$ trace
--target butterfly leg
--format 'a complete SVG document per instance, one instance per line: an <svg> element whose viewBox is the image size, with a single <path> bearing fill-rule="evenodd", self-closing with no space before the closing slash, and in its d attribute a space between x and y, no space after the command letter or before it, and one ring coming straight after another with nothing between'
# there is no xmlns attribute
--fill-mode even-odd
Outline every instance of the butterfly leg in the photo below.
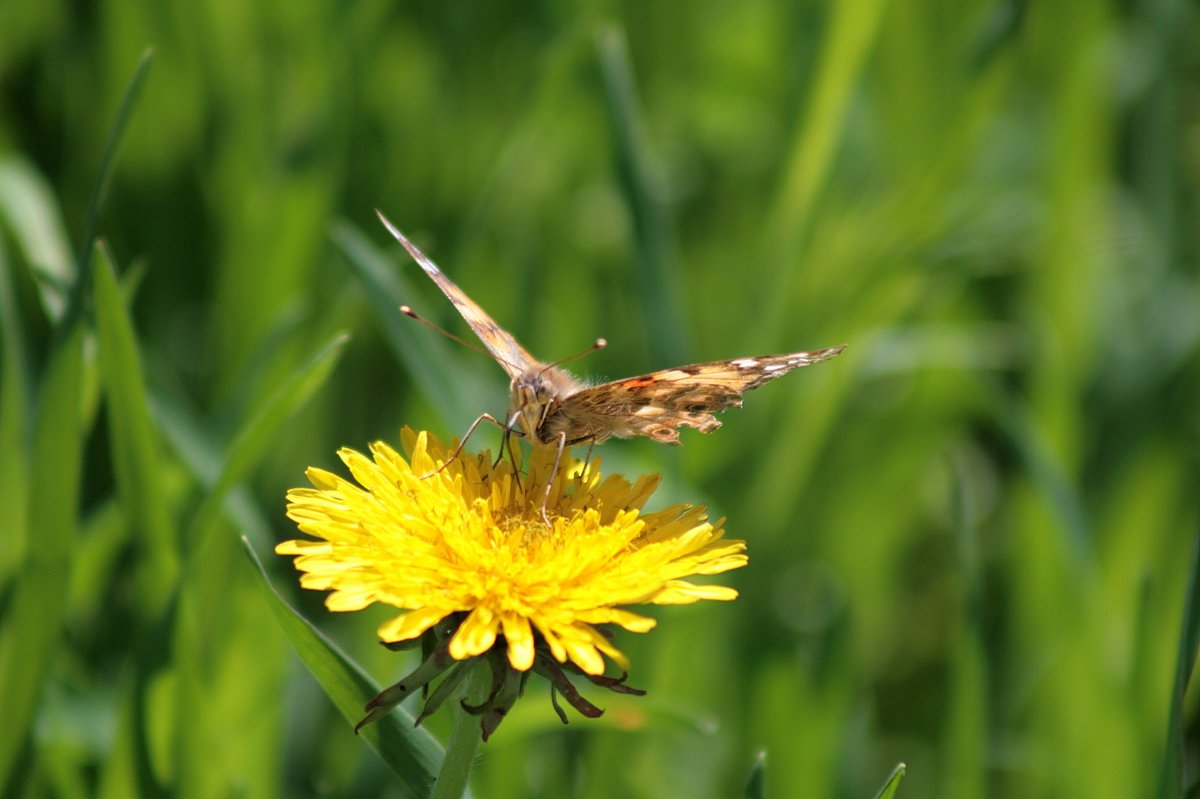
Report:
<svg viewBox="0 0 1200 799"><path fill-rule="evenodd" d="M590 461L596 441L594 437L589 439L589 446L581 469L579 473L580 482L582 483L583 478L587 472L590 465Z"/></svg>
<svg viewBox="0 0 1200 799"><path fill-rule="evenodd" d="M540 511L543 522L549 527L550 523L547 513L547 507L554 480L557 476L563 454L566 448L566 437L565 433L560 432L557 437L558 441L556 448L556 452L554 461L546 482L546 486L543 496Z"/></svg>
<svg viewBox="0 0 1200 799"><path fill-rule="evenodd" d="M477 417L468 428L458 443L444 463L434 470L418 478L423 480L438 474L458 458L471 435L482 422L487 421L499 427L507 432L507 428L495 418L489 414L485 413Z"/></svg>
<svg viewBox="0 0 1200 799"><path fill-rule="evenodd" d="M588 442L588 449L584 459L573 480L576 491L582 490L583 484L588 472L590 461L596 441L597 440L593 437L585 440ZM569 442L571 446L583 443L583 440Z"/></svg>
<svg viewBox="0 0 1200 799"><path fill-rule="evenodd" d="M524 493L524 489L521 480L520 465L517 460L516 454L513 448L512 442L514 437L519 436L521 434L509 427L505 427L499 452L496 460L493 465L493 469L498 466L507 450L509 461L512 466L512 474L518 490Z"/></svg>

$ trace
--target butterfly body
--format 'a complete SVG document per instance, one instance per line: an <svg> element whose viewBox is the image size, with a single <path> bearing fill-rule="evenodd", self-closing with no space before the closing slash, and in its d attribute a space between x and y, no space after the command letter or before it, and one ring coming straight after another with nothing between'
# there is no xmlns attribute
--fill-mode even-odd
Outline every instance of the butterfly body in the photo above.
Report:
<svg viewBox="0 0 1200 799"><path fill-rule="evenodd" d="M548 365L536 364L511 380L510 388L509 427L519 429L529 440L541 443L550 443L555 440L547 423L557 415L566 399L584 389L585 385L563 369Z"/></svg>
<svg viewBox="0 0 1200 799"><path fill-rule="evenodd" d="M663 443L679 444L679 428L690 427L708 434L722 425L713 414L742 404L742 394L799 367L821 362L841 353L842 347L766 356L747 357L682 366L615 381L589 386L559 367L537 361L382 215L381 221L448 298L510 378L510 405L504 428L520 434L536 444L564 446L587 442L598 443L610 437L646 436Z"/></svg>

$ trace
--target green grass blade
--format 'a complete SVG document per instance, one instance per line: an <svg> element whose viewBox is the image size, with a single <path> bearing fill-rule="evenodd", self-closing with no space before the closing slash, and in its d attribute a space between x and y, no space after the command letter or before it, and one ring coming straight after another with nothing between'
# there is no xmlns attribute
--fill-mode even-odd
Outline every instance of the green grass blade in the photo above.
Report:
<svg viewBox="0 0 1200 799"><path fill-rule="evenodd" d="M957 571L961 589L950 649L949 672L946 682L948 701L943 747L946 755L939 775L944 795L964 799L972 799L988 795L982 777L986 772L988 757L988 662L981 613L985 591L981 574L979 520L983 514L981 496L985 490L972 470L968 454L960 450L952 453L949 460L954 489L951 500L951 509L957 530L958 550Z"/></svg>
<svg viewBox="0 0 1200 799"><path fill-rule="evenodd" d="M5 249L0 241L0 506L6 510L0 517L0 592L6 584L23 555L27 539L27 434L30 410L28 365L25 358L26 342L13 292Z"/></svg>
<svg viewBox="0 0 1200 799"><path fill-rule="evenodd" d="M427 331L418 330L412 320L402 315L398 309L401 304L411 303L415 294L394 261L386 257L355 227L341 221L333 227L332 238L346 256L350 266L362 282L389 345L409 370L425 395L441 413L443 421L449 425L458 425L479 415L478 396L483 392L479 379L467 370L456 367L457 361L446 342Z"/></svg>
<svg viewBox="0 0 1200 799"><path fill-rule="evenodd" d="M93 187L92 193L87 209L78 252L78 264L84 264L90 252L96 233L100 210L122 136L132 115L134 105L139 95L153 57L153 48L147 48L142 55L127 88L110 131Z"/></svg>
<svg viewBox="0 0 1200 799"><path fill-rule="evenodd" d="M5 697L4 724L0 725L0 784L4 786L32 728L43 685L58 647L67 600L71 555L76 536L78 501L82 467L83 434L80 406L83 363L83 327L77 323L62 337L49 362L38 401L30 473L29 529L37 531L37 541L28 551L0 633L0 696Z"/></svg>
<svg viewBox="0 0 1200 799"><path fill-rule="evenodd" d="M766 249L761 255L764 285L775 287L759 317L768 337L775 338L788 329L787 321L795 311L792 287L796 285L797 262L803 258L819 217L819 200L830 180L839 147L848 128L847 119L874 46L887 3L883 0L832 4L829 34L825 38L806 105L796 124L796 132L781 165L779 183L771 206L768 210L765 235Z"/></svg>
<svg viewBox="0 0 1200 799"><path fill-rule="evenodd" d="M123 705L118 712L110 750L97 781L98 786L94 794L97 799L117 799L138 795L139 789L137 754L137 738L140 732L140 722L137 711L140 705L132 695L126 695Z"/></svg>
<svg viewBox="0 0 1200 799"><path fill-rule="evenodd" d="M186 539L194 545L202 544L214 527L227 495L239 482L245 478L265 454L279 430L293 413L305 404L316 390L326 381L336 364L349 337L347 333L337 333L310 361L299 368L269 396L258 411L252 415L235 437L218 479L195 514Z"/></svg>
<svg viewBox="0 0 1200 799"><path fill-rule="evenodd" d="M238 555L233 539L214 534L223 529L222 516L227 509L235 510L236 489L269 452L281 428L330 376L349 337L339 332L309 360L285 378L247 415L215 470L213 462L199 467L213 478L200 481L211 486L191 519L185 539L187 581L181 587L175 620L176 632L172 641L175 676L174 699L176 708L198 708L192 713L171 718L172 732L169 737L179 787L193 787L205 783L213 773L208 747L213 743L209 731L222 722L221 703L244 708L255 702L253 680L261 680L260 691L270 684L270 664L243 679L228 681L219 678L230 650L197 619L207 619L231 636L256 635L251 628L256 623L239 610L238 594L229 580L232 559ZM247 765L246 779L270 782L257 761ZM270 527L260 526L256 534Z"/></svg>
<svg viewBox="0 0 1200 799"><path fill-rule="evenodd" d="M1052 447L1034 423L1032 411L1028 406L998 390L994 395L993 409L999 425L1009 437L1024 462L1026 471L1058 518L1060 531L1067 551L1073 558L1079 574L1091 579L1096 571L1095 554L1091 543L1093 538L1084 502L1077 488L1052 455Z"/></svg>
<svg viewBox="0 0 1200 799"><path fill-rule="evenodd" d="M1161 799L1178 799L1184 795L1185 698L1200 646L1200 538L1197 538L1194 547L1187 591L1169 711L1166 742L1158 795Z"/></svg>
<svg viewBox="0 0 1200 799"><path fill-rule="evenodd" d="M906 764L900 762L894 768L884 785L876 795L875 799L893 799L896 795L901 781L906 773Z"/></svg>
<svg viewBox="0 0 1200 799"><path fill-rule="evenodd" d="M152 392L149 397L153 414L171 449L181 463L203 488L213 490L221 476L223 463L222 442L216 442L199 421L196 414L181 397ZM256 541L265 541L269 533L270 524L245 487L239 486L228 492L223 508L233 520L236 527Z"/></svg>
<svg viewBox="0 0 1200 799"><path fill-rule="evenodd" d="M55 322L60 320L66 308L68 290L77 280L77 271L68 237L63 226L52 188L27 160L11 156L0 157L0 223L10 231L18 248L33 271L39 285L42 303L48 317Z"/></svg>
<svg viewBox="0 0 1200 799"><path fill-rule="evenodd" d="M113 465L117 486L128 522L142 542L142 560L138 576L140 600L153 617L157 617L165 607L179 574L177 534L169 512L163 484L163 467L157 432L150 413L140 355L134 329L125 306L110 255L103 246L97 246L93 282L96 328L99 343L101 376L107 403Z"/></svg>
<svg viewBox="0 0 1200 799"><path fill-rule="evenodd" d="M765 799L766 795L766 752L760 750L756 755L747 783L745 791L745 799Z"/></svg>
<svg viewBox="0 0 1200 799"><path fill-rule="evenodd" d="M634 242L644 316L651 354L656 364L685 363L688 359L684 335L687 328L680 302L681 292L675 277L676 249L665 192L664 179L648 144L626 40L619 28L609 27L597 33L597 47L614 140L619 181L629 208L635 238Z"/></svg>
<svg viewBox="0 0 1200 799"><path fill-rule="evenodd" d="M820 63L814 71L815 81L797 134L782 170L781 183L770 218L770 235L777 252L786 252L800 240L813 221L814 204L829 177L845 121L862 72L868 60L886 5L885 0L866 0L862 2L834 4L828 37L823 46ZM785 258L773 259L783 286L789 282L783 276L789 261Z"/></svg>
<svg viewBox="0 0 1200 799"><path fill-rule="evenodd" d="M273 586L249 540L243 539L247 554L253 563L268 601L285 634L308 669L317 680L350 725L362 719L364 704L380 692L378 686L354 663L286 601ZM359 734L393 770L416 797L428 797L444 756L442 746L423 728L414 727L414 718L406 709L399 708L362 729Z"/></svg>
<svg viewBox="0 0 1200 799"><path fill-rule="evenodd" d="M1028 0L1011 0L1007 2L994 4L990 12L985 15L979 27L969 61L971 70L976 74L980 73L997 60L998 56L1017 41L1023 29L1029 8Z"/></svg>

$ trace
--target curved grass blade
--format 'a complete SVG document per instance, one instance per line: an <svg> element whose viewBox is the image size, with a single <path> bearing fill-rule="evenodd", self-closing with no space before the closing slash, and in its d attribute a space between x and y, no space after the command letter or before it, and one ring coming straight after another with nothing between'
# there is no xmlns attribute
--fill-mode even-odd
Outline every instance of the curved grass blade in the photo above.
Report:
<svg viewBox="0 0 1200 799"><path fill-rule="evenodd" d="M33 273L39 288L42 305L48 318L57 323L65 312L68 288L76 283L78 275L70 244L51 187L40 173L26 160L12 156L0 157L0 220L11 233L16 244Z"/></svg>
<svg viewBox="0 0 1200 799"><path fill-rule="evenodd" d="M195 514L186 539L195 547L201 545L214 528L226 496L252 469L264 454L280 428L296 410L305 404L318 387L324 383L334 367L349 336L345 332L336 334L309 362L298 369L268 398L260 409L244 424L231 445L219 477Z"/></svg>
<svg viewBox="0 0 1200 799"><path fill-rule="evenodd" d="M898 763L894 768L885 784L876 795L875 799L894 799L897 793L899 785L906 773L907 768L905 763Z"/></svg>
<svg viewBox="0 0 1200 799"><path fill-rule="evenodd" d="M347 721L352 725L362 717L364 704L380 692L378 686L354 663L286 601L273 586L257 554L247 539L243 538L243 545L254 566L273 612L298 655ZM413 726L415 718L403 708L397 708L361 730L359 734L382 758L415 796L428 798L444 757L444 750L426 729Z"/></svg>
<svg viewBox="0 0 1200 799"><path fill-rule="evenodd" d="M0 696L4 697L4 723L0 725L0 784L4 786L33 726L36 708L60 638L66 608L71 557L77 530L84 432L80 401L83 373L83 325L76 323L62 335L48 365L38 400L30 468L29 529L38 531L36 544L29 549L9 603L0 637Z"/></svg>
<svg viewBox="0 0 1200 799"><path fill-rule="evenodd" d="M199 413L189 405L187 398L175 392L163 391L157 385L149 395L152 413L172 451L179 461L205 490L212 490L221 475L224 454L222 448L224 442L216 441L199 421ZM270 524L245 486L237 486L229 492L224 503L224 510L231 518L236 528L249 535L254 541L265 541L269 535Z"/></svg>
<svg viewBox="0 0 1200 799"><path fill-rule="evenodd" d="M93 282L96 328L99 343L101 376L108 410L109 427L112 440L112 458L118 492L129 523L143 542L144 560L138 570L140 604L155 618L164 609L178 577L180 565L177 549L177 535L163 490L161 454L155 426L151 418L140 356L133 327L118 284L110 255L101 243L96 248Z"/></svg>
<svg viewBox="0 0 1200 799"><path fill-rule="evenodd" d="M95 238L100 208L110 177L119 144L132 112L154 54L153 48L147 48L143 52L122 100L108 137L87 209L79 247L77 261L80 265L85 264Z"/></svg>

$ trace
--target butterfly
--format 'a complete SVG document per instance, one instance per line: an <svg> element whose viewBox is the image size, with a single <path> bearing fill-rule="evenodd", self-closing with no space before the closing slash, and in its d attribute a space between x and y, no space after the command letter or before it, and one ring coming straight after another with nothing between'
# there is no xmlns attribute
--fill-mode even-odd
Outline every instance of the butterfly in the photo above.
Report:
<svg viewBox="0 0 1200 799"><path fill-rule="evenodd" d="M467 432L467 436L484 419L540 445L556 445L560 452L566 447L582 443L599 443L610 437L645 436L662 443L679 444L679 428L690 427L709 434L722 424L713 414L742 404L742 395L797 368L828 360L841 352L845 345L812 351L739 358L688 365L590 386L555 365L538 361L474 302L380 212L376 211L384 225L449 299L488 351L511 378L509 411L504 424L487 414L481 415Z"/></svg>

